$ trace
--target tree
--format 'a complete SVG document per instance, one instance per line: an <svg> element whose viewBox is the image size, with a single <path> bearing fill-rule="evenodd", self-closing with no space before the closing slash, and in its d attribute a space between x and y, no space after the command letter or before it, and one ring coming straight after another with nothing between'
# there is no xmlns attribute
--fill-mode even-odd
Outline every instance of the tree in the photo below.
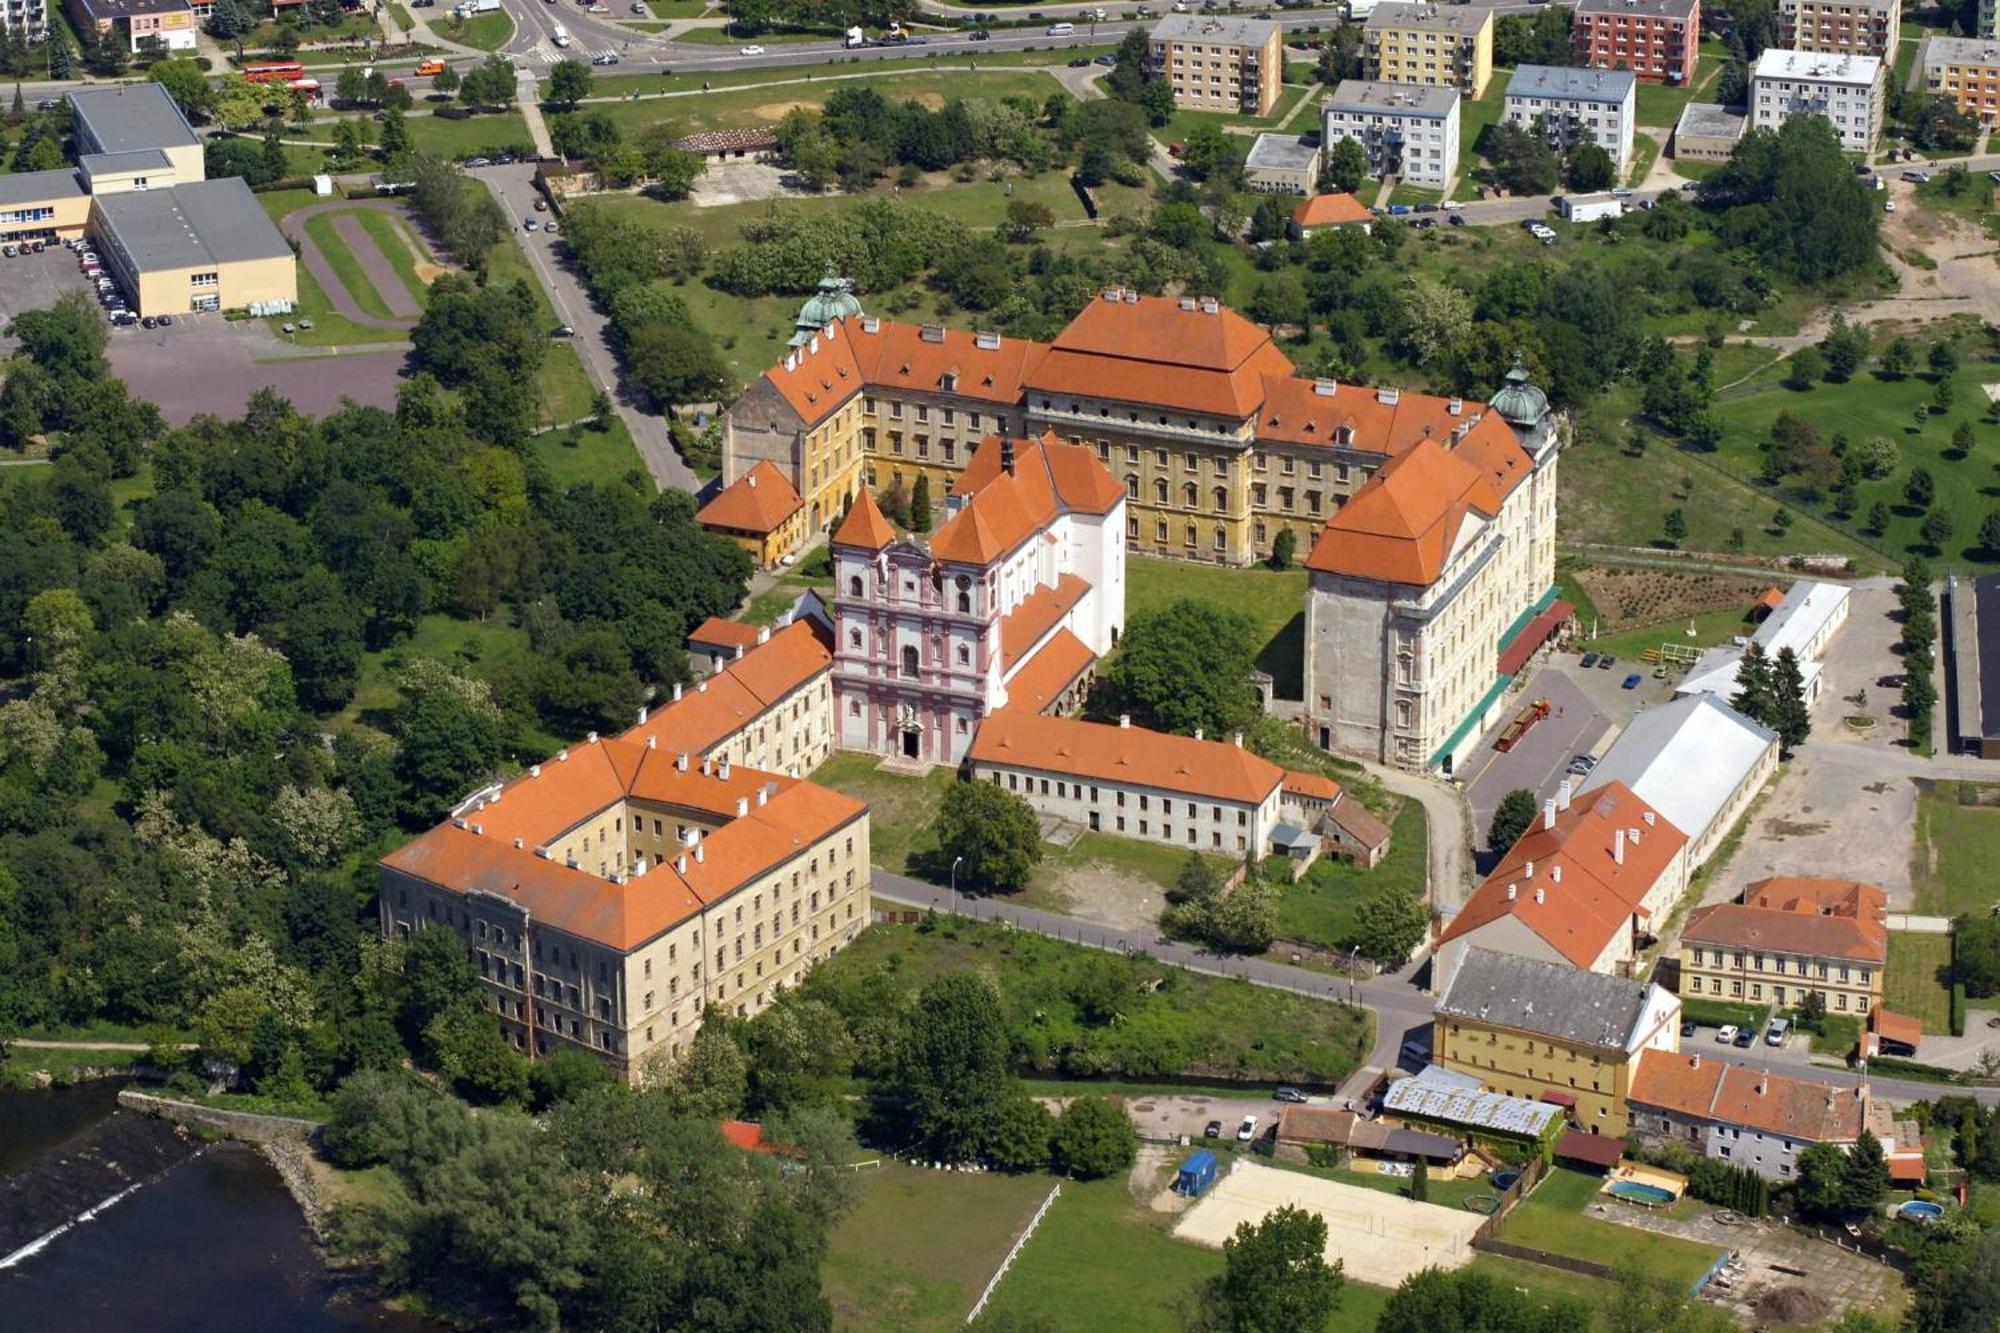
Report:
<svg viewBox="0 0 2000 1333"><path fill-rule="evenodd" d="M461 80L455 69L448 64L432 78L432 87L435 93L444 98L448 99L459 90Z"/></svg>
<svg viewBox="0 0 2000 1333"><path fill-rule="evenodd" d="M1790 360L1788 382L1795 389L1808 390L1827 373L1825 359L1816 347L1809 345L1796 350Z"/></svg>
<svg viewBox="0 0 2000 1333"><path fill-rule="evenodd" d="M399 108L390 108L384 112L379 133L379 147L384 160L393 162L407 155L412 148L405 112Z"/></svg>
<svg viewBox="0 0 2000 1333"><path fill-rule="evenodd" d="M914 1138L925 1151L947 1163L976 1160L993 1140L998 1108L1005 1102L1008 1088L1007 1040L999 997L980 975L969 973L950 973L929 982L918 995L896 1063L896 1085Z"/></svg>
<svg viewBox="0 0 2000 1333"><path fill-rule="evenodd" d="M1295 530L1288 526L1279 528L1273 539L1272 547L1269 563L1274 570L1283 571L1291 568L1296 553L1297 537Z"/></svg>
<svg viewBox="0 0 2000 1333"><path fill-rule="evenodd" d="M1198 729L1217 738L1248 725L1255 715L1255 699L1248 681L1256 644L1254 626L1246 615L1201 599L1183 598L1162 609L1139 612L1131 617L1120 648L1101 677L1101 695L1093 698L1093 708L1102 712L1130 714L1135 725L1188 734Z"/></svg>
<svg viewBox="0 0 2000 1333"><path fill-rule="evenodd" d="M932 523L930 480L928 473L920 473L913 489L911 503L911 529L918 533L926 533L930 531Z"/></svg>
<svg viewBox="0 0 2000 1333"><path fill-rule="evenodd" d="M1489 826L1487 847L1497 853L1503 853L1514 845L1533 823L1539 811L1539 805L1534 790L1526 788L1517 788L1507 792L1496 807Z"/></svg>
<svg viewBox="0 0 2000 1333"><path fill-rule="evenodd" d="M555 63L549 70L548 102L560 111L571 111L589 95L593 79L590 67L580 60L564 59Z"/></svg>
<svg viewBox="0 0 2000 1333"><path fill-rule="evenodd" d="M1870 340L1866 330L1849 324L1843 315L1836 314L1826 337L1819 345L1819 350L1825 360L1825 377L1831 381L1844 382L1860 369L1869 352Z"/></svg>
<svg viewBox="0 0 2000 1333"><path fill-rule="evenodd" d="M1794 1189L1794 1199L1800 1211L1806 1215L1823 1217L1837 1215L1845 1204L1844 1178L1847 1156L1837 1145L1819 1142L1804 1148L1797 1156L1797 1179Z"/></svg>
<svg viewBox="0 0 2000 1333"><path fill-rule="evenodd" d="M948 866L959 862L955 883L973 892L996 892L1017 889L1025 885L1043 856L1037 821L1032 808L1016 794L988 781L965 781L948 787L937 818L939 874L949 874Z"/></svg>
<svg viewBox="0 0 2000 1333"><path fill-rule="evenodd" d="M1885 532L1891 517L1888 506L1884 502L1876 501L1871 505L1865 524L1866 530L1872 535L1878 536Z"/></svg>
<svg viewBox="0 0 2000 1333"><path fill-rule="evenodd" d="M396 733L399 739L397 769L415 807L426 820L441 817L450 806L491 775L501 756L500 716L483 684L453 676L440 664L420 660L407 667L399 687L403 699L396 713Z"/></svg>
<svg viewBox="0 0 2000 1333"><path fill-rule="evenodd" d="M1843 1206L1851 1212L1871 1212L1887 1194L1890 1184L1890 1174L1884 1151L1879 1139L1864 1126L1850 1152L1846 1154L1841 1175L1840 1193Z"/></svg>
<svg viewBox="0 0 2000 1333"><path fill-rule="evenodd" d="M1055 1124L1054 1117L1044 1104L1017 1088L1003 1098L995 1116L987 1148L987 1155L996 1167L1009 1171L1036 1170L1049 1161Z"/></svg>
<svg viewBox="0 0 2000 1333"><path fill-rule="evenodd" d="M1357 138L1344 137L1328 152L1320 184L1323 189L1328 187L1346 193L1356 193L1369 175L1366 150Z"/></svg>
<svg viewBox="0 0 2000 1333"><path fill-rule="evenodd" d="M1772 663L1761 644L1753 640L1744 650L1736 673L1736 689L1730 700L1731 706L1746 717L1770 726L1774 722L1777 710L1777 692Z"/></svg>
<svg viewBox="0 0 2000 1333"><path fill-rule="evenodd" d="M1002 233L1008 241L1019 243L1031 241L1037 233L1054 225L1055 219L1053 212L1046 204L1026 199L1015 199L1008 203Z"/></svg>
<svg viewBox="0 0 2000 1333"><path fill-rule="evenodd" d="M1677 507L1667 513L1664 523L1664 536L1669 546L1678 547L1685 539L1688 531L1687 524L1683 510Z"/></svg>
<svg viewBox="0 0 2000 1333"><path fill-rule="evenodd" d="M1385 964L1394 964L1407 960L1428 936L1430 924L1428 909L1419 895L1392 889L1379 892L1363 900L1356 909L1354 942L1364 957Z"/></svg>
<svg viewBox="0 0 2000 1333"><path fill-rule="evenodd" d="M1109 1176L1128 1169L1137 1155L1137 1135L1129 1117L1119 1104L1099 1095L1073 1097L1057 1119L1049 1144L1055 1167L1081 1180Z"/></svg>
<svg viewBox="0 0 2000 1333"><path fill-rule="evenodd" d="M1900 452L1892 440L1879 435L1870 437L1860 444L1851 447L1851 455L1856 461L1856 465L1867 479L1879 480L1893 474L1900 462Z"/></svg>
<svg viewBox="0 0 2000 1333"><path fill-rule="evenodd" d="M664 324L643 326L625 333L625 360L628 379L661 411L680 405L713 400L732 390L736 382L710 337L699 329Z"/></svg>
<svg viewBox="0 0 2000 1333"><path fill-rule="evenodd" d="M1241 174L1246 150L1241 136L1227 134L1217 125L1203 122L1189 132L1185 141L1181 165L1188 176L1197 181L1219 180L1235 184Z"/></svg>
<svg viewBox="0 0 2000 1333"><path fill-rule="evenodd" d="M207 117L212 95L205 71L191 58L175 57L156 61L147 72L148 80L160 84L189 119L201 120Z"/></svg>
<svg viewBox="0 0 2000 1333"><path fill-rule="evenodd" d="M1933 552L1941 554L1953 536L1955 524L1948 510L1934 507L1927 512L1920 526L1920 537Z"/></svg>
<svg viewBox="0 0 2000 1333"><path fill-rule="evenodd" d="M1397 340L1418 365L1429 365L1448 358L1459 344L1471 324L1473 311L1471 299L1457 287L1429 278L1411 278L1404 287L1399 308Z"/></svg>
<svg viewBox="0 0 2000 1333"><path fill-rule="evenodd" d="M369 88L366 68L359 66L350 65L342 67L334 82L334 96L338 102L351 106L361 105L367 100Z"/></svg>
<svg viewBox="0 0 2000 1333"><path fill-rule="evenodd" d="M1881 369L1884 376L1891 379L1901 379L1907 377L1915 367L1915 349L1907 338L1898 336L1889 343L1881 358Z"/></svg>
<svg viewBox="0 0 2000 1333"><path fill-rule="evenodd" d="M1410 1198L1416 1202L1428 1202L1429 1178L1427 1159L1420 1156L1415 1162L1411 1179Z"/></svg>
<svg viewBox="0 0 2000 1333"><path fill-rule="evenodd" d="M1339 1306L1344 1277L1340 1260L1328 1265L1324 1258L1327 1235L1326 1222L1317 1214L1289 1205L1273 1210L1257 1223L1243 1222L1224 1244L1224 1271L1205 1288L1202 1302L1205 1327L1230 1333L1311 1333L1324 1329Z"/></svg>
<svg viewBox="0 0 2000 1333"><path fill-rule="evenodd" d="M1903 490L1903 496L1906 503L1915 508L1924 509L1929 507L1935 495L1935 484L1931 474L1924 467L1917 467L1907 476Z"/></svg>
<svg viewBox="0 0 2000 1333"><path fill-rule="evenodd" d="M1993 510L1982 520L1977 537L1978 545L1988 560L2000 559L2000 510Z"/></svg>
<svg viewBox="0 0 2000 1333"><path fill-rule="evenodd" d="M1571 152L1565 172L1566 182L1571 189L1584 192L1592 192L1607 189L1617 183L1616 166L1606 150L1593 141L1586 141L1577 145Z"/></svg>
<svg viewBox="0 0 2000 1333"><path fill-rule="evenodd" d="M748 1092L748 1064L732 1032L726 1024L708 1021L698 1030L686 1056L671 1068L666 1084L669 1101L678 1115L711 1123L734 1117L742 1112Z"/></svg>
<svg viewBox="0 0 2000 1333"><path fill-rule="evenodd" d="M1927 354L1927 363L1932 374L1940 379L1947 378L1956 372L1960 360L1950 339L1938 339L1931 344Z"/></svg>
<svg viewBox="0 0 2000 1333"><path fill-rule="evenodd" d="M1765 720L1779 735L1783 751L1789 755L1805 742L1811 731L1811 719L1801 667L1796 654L1790 646L1780 648L1771 672L1772 716Z"/></svg>
<svg viewBox="0 0 2000 1333"><path fill-rule="evenodd" d="M1467 1268L1451 1271L1431 1267L1412 1274L1389 1296L1376 1323L1375 1333L1556 1333L1591 1327L1593 1312L1587 1304L1574 1298L1546 1298L1539 1290L1531 1294L1513 1281L1511 1275L1494 1276L1482 1270Z"/></svg>

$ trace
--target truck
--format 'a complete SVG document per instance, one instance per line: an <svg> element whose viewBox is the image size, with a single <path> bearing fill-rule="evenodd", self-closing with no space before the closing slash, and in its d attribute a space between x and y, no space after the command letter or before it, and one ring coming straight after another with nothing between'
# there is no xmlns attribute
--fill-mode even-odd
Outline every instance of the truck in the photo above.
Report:
<svg viewBox="0 0 2000 1333"><path fill-rule="evenodd" d="M1624 200L1607 193L1578 196L1559 196L1555 201L1559 214L1566 220L1577 223L1585 223L1607 218L1615 219L1621 217L1624 211Z"/></svg>
<svg viewBox="0 0 2000 1333"><path fill-rule="evenodd" d="M857 25L846 29L844 46L849 49L864 47L868 41L863 29Z"/></svg>
<svg viewBox="0 0 2000 1333"><path fill-rule="evenodd" d="M1503 753L1510 751L1537 723L1547 717L1551 711L1550 701L1545 698L1539 698L1526 705L1513 719L1495 742L1495 749Z"/></svg>
<svg viewBox="0 0 2000 1333"><path fill-rule="evenodd" d="M500 11L500 0L462 0L452 11L457 18L464 19L480 14Z"/></svg>
<svg viewBox="0 0 2000 1333"><path fill-rule="evenodd" d="M571 43L571 39L564 25L557 23L552 26L552 38L555 45L560 48L567 48Z"/></svg>
<svg viewBox="0 0 2000 1333"><path fill-rule="evenodd" d="M415 69L415 76L420 77L431 77L441 73L446 67L442 60L433 58L421 61Z"/></svg>

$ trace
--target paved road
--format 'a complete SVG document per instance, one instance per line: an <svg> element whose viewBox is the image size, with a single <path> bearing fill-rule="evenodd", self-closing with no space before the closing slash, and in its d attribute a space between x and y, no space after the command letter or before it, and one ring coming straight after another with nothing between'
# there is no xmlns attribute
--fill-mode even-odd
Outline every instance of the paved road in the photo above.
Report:
<svg viewBox="0 0 2000 1333"><path fill-rule="evenodd" d="M536 277L563 322L575 329L575 346L594 385L609 390L657 486L699 492L702 483L678 455L665 420L645 410L618 380L616 359L611 347L609 320L595 308L579 278L545 232L519 234ZM524 163L474 169L470 173L491 189L515 228L534 214L533 166Z"/></svg>

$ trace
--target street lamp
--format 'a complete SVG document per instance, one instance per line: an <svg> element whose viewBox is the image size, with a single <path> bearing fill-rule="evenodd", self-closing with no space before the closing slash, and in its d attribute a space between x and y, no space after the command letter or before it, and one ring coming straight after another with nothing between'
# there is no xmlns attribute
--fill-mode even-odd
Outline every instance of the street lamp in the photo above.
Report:
<svg viewBox="0 0 2000 1333"><path fill-rule="evenodd" d="M959 866L963 860L963 855L954 858L951 867L950 891L951 895L951 914L957 914L956 895L956 877Z"/></svg>
<svg viewBox="0 0 2000 1333"><path fill-rule="evenodd" d="M1356 990L1355 969L1358 964L1358 943L1350 949L1350 963L1348 975L1349 985L1349 1002L1352 1007L1356 1002Z"/></svg>

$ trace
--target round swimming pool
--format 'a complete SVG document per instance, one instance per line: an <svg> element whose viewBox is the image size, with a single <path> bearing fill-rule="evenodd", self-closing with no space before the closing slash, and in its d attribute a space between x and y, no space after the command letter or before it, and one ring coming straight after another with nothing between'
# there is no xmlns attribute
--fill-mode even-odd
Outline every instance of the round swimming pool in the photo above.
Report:
<svg viewBox="0 0 2000 1333"><path fill-rule="evenodd" d="M1665 1188L1635 1180L1618 1180L1609 1185L1606 1192L1617 1198L1631 1202L1656 1206L1673 1204L1678 1197L1674 1192Z"/></svg>
<svg viewBox="0 0 2000 1333"><path fill-rule="evenodd" d="M1517 1170L1506 1170L1495 1173L1492 1178L1492 1183L1497 1190L1504 1192L1512 1188L1518 1179L1520 1174Z"/></svg>
<svg viewBox="0 0 2000 1333"><path fill-rule="evenodd" d="M1898 1211L1900 1215L1911 1220L1923 1222L1933 1221L1942 1217L1944 1211L1941 1205L1933 1202L1917 1200L1910 1200L1901 1205Z"/></svg>

